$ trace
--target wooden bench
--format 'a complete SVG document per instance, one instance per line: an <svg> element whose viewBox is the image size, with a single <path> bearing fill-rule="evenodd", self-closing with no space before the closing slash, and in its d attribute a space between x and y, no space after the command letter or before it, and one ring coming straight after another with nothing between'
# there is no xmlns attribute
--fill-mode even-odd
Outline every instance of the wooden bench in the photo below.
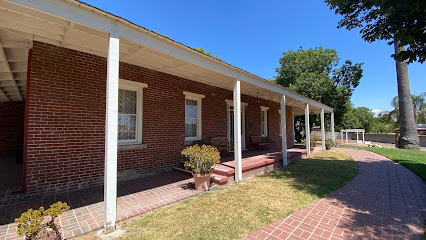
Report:
<svg viewBox="0 0 426 240"><path fill-rule="evenodd" d="M228 138L226 137L217 137L215 138L211 138L211 145L217 148L219 152L223 151L224 150L231 150L235 148L233 146L229 146Z"/></svg>
<svg viewBox="0 0 426 240"><path fill-rule="evenodd" d="M250 137L251 143L251 148L254 149L255 147L259 150L264 146L269 146L270 143L268 139L261 136L252 136Z"/></svg>

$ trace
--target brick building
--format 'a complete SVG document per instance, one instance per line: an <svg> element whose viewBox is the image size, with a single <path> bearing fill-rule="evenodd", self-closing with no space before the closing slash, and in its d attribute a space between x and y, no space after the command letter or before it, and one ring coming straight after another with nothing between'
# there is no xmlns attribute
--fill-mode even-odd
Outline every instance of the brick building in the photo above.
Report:
<svg viewBox="0 0 426 240"><path fill-rule="evenodd" d="M333 113L333 109L231 65L203 54L191 48L106 12L75 0L58 1L54 0L34 1L12 0L0 2L0 153L16 153L18 149L23 149L22 189L30 193L44 193L64 191L105 184L106 216L115 203L116 181L133 178L169 170L181 160L180 151L187 145L217 137L227 137L230 144L234 146L236 181L241 179L241 170L238 164L241 160L241 151L249 147L250 137L259 135L269 139L272 148L282 148L285 163L287 147L293 146L293 115L300 115Z"/></svg>

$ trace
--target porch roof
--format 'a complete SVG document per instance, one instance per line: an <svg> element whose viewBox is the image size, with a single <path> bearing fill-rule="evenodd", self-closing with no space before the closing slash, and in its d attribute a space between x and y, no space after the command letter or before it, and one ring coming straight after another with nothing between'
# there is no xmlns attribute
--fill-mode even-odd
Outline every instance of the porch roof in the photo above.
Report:
<svg viewBox="0 0 426 240"><path fill-rule="evenodd" d="M147 68L230 90L232 90L235 79L241 79L241 93L253 96L258 96L263 99L280 102L282 94L286 95L286 104L293 107L293 115L304 115L305 104L310 104L311 113L320 113L322 108L327 112L333 112L332 108L296 93L279 85L222 61L197 51L183 44L161 35L113 14L76 0L0 0L0 102L5 101L21 100L25 97L27 49L31 48L32 41L38 41L76 50L100 56L107 58L109 33L115 31L120 37L120 61Z"/></svg>

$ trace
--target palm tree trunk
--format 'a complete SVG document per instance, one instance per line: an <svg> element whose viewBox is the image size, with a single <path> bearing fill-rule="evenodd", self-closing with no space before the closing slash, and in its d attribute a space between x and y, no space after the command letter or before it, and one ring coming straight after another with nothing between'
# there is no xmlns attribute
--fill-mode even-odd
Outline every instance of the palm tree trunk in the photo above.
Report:
<svg viewBox="0 0 426 240"><path fill-rule="evenodd" d="M399 125L400 129L399 142L399 148L419 148L419 139L413 113L413 108L412 101L409 84L408 71L408 67L406 61L399 62L401 61L396 60L397 80L398 89L399 109L399 114L400 120ZM399 41L395 40L394 46L396 55L405 50L404 46L399 46Z"/></svg>

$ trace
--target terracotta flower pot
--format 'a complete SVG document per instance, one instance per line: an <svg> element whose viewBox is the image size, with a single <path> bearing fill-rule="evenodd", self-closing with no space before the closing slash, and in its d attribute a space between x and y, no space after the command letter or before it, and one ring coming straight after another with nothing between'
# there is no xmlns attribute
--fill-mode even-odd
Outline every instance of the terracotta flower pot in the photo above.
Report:
<svg viewBox="0 0 426 240"><path fill-rule="evenodd" d="M198 190L206 191L209 189L210 181L210 175L212 174L193 174L195 186L195 189Z"/></svg>

